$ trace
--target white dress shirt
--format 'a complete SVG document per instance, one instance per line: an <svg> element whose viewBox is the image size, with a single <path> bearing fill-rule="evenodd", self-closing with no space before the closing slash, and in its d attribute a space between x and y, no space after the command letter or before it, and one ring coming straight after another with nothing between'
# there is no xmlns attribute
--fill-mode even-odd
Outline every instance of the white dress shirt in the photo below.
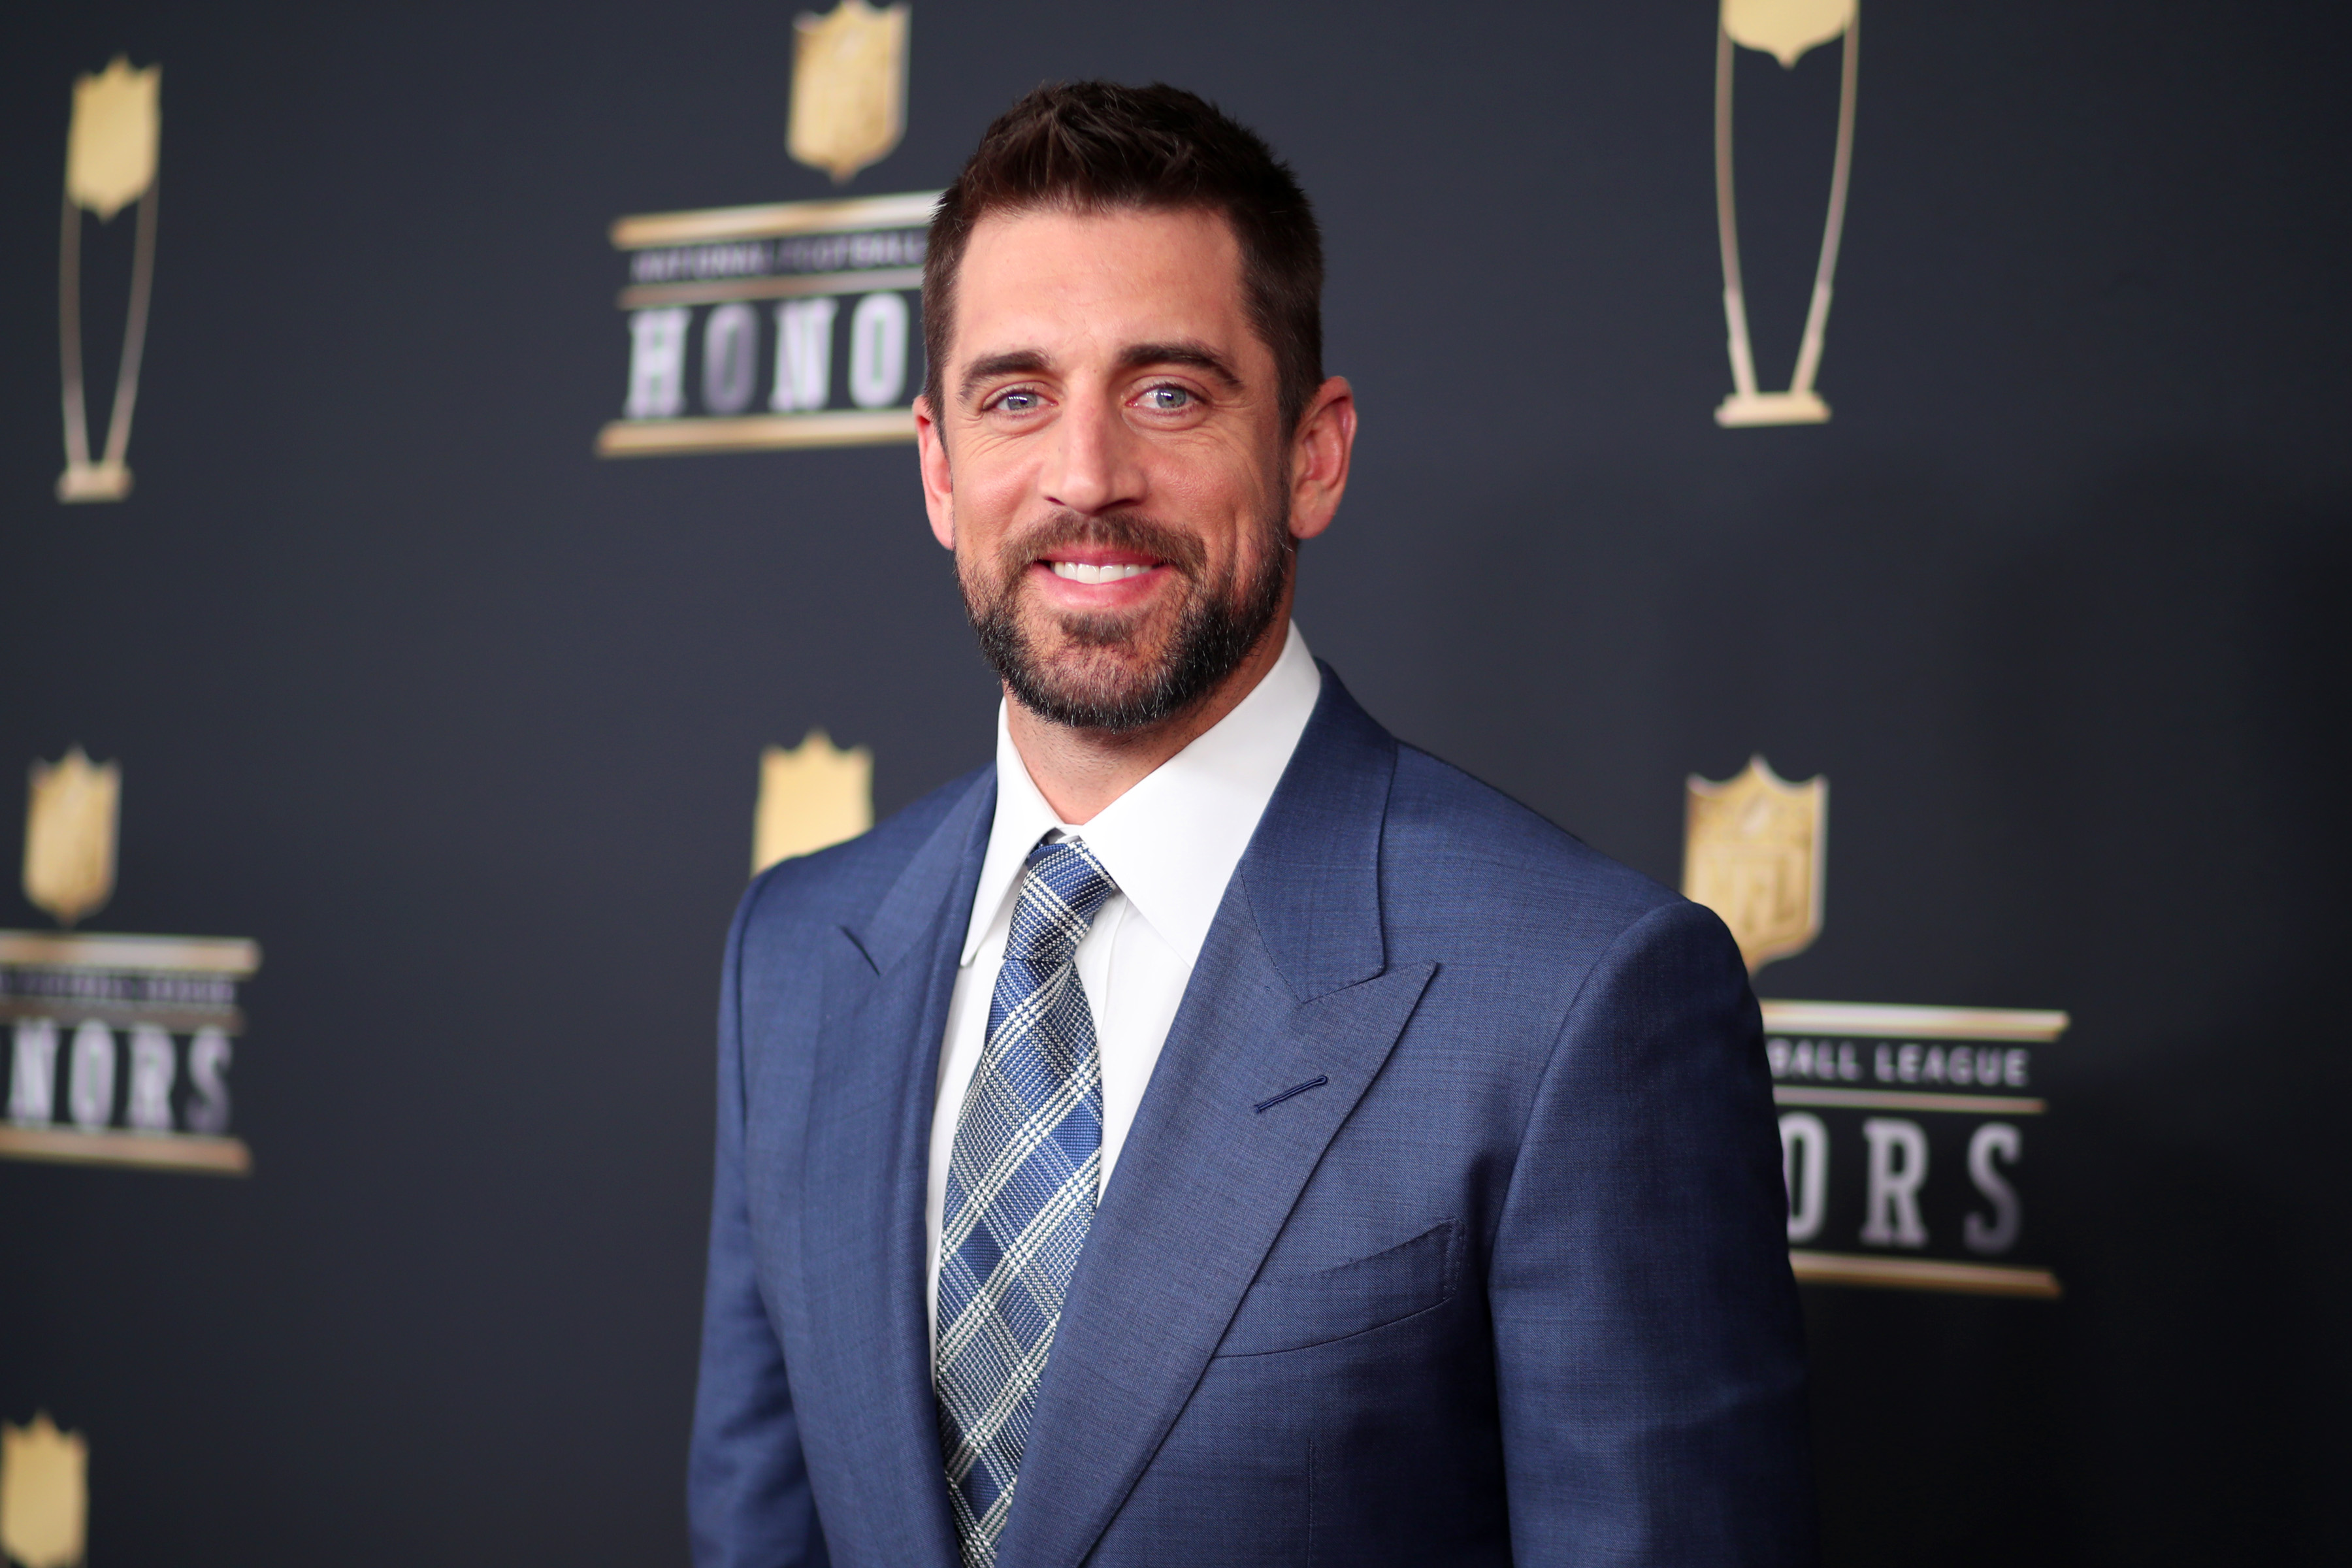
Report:
<svg viewBox="0 0 2352 1568"><path fill-rule="evenodd" d="M971 909L944 1037L929 1152L926 1215L929 1268L925 1305L934 1321L946 1184L960 1110L984 1048L988 1014L1027 856L1049 832L1083 839L1117 885L1076 951L1075 963L1093 1017L1100 1054L1103 1097L1102 1184L1107 1185L1228 883L1308 721L1320 691L1320 674L1294 623L1276 665L1229 714L1082 826L1063 824L1034 784L1009 733L1002 704L998 719L996 811Z"/></svg>

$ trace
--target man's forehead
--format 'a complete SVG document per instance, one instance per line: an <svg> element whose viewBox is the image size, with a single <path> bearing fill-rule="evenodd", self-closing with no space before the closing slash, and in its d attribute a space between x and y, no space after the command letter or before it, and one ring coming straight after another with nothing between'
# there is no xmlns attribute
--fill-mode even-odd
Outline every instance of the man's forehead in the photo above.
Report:
<svg viewBox="0 0 2352 1568"><path fill-rule="evenodd" d="M957 276L954 327L958 359L1020 347L1070 353L1087 345L1112 350L1135 342L1185 338L1214 342L1238 352L1248 333L1239 246L1223 215L1201 209L1121 209L1083 213L1055 208L985 216L974 227Z"/></svg>

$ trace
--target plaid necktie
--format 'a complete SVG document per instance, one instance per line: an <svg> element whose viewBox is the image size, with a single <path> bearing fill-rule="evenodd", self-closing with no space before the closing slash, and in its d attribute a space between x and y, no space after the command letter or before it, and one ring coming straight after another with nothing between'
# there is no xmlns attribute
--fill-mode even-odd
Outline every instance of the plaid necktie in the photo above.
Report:
<svg viewBox="0 0 2352 1568"><path fill-rule="evenodd" d="M1074 963L1075 950L1116 885L1082 840L1044 843L1031 853L991 1005L985 1047L958 1119L946 1188L938 1289L935 1380L950 1501L967 1568L990 1568L1011 1502L1042 1376L1066 1290L1096 1209L1101 1157L1102 1110L1100 1059L1092 1016Z"/></svg>

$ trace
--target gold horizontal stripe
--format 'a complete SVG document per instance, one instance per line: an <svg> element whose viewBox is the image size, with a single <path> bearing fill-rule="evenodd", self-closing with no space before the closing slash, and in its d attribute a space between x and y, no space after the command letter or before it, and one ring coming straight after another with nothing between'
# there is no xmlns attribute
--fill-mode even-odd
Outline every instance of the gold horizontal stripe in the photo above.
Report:
<svg viewBox="0 0 2352 1568"><path fill-rule="evenodd" d="M1727 395L1715 413L1717 424L1727 428L1823 423L1830 417L1830 407L1815 393L1790 391Z"/></svg>
<svg viewBox="0 0 2352 1568"><path fill-rule="evenodd" d="M112 1131L88 1132L67 1129L0 1126L0 1158L56 1163L103 1164L193 1173L243 1175L250 1173L251 1158L248 1147L237 1138L194 1134Z"/></svg>
<svg viewBox="0 0 2352 1568"><path fill-rule="evenodd" d="M1765 1030L1769 1034L1947 1040L1957 1039L2053 1043L2072 1023L2066 1012L1769 1000L1761 1003Z"/></svg>
<svg viewBox="0 0 2352 1568"><path fill-rule="evenodd" d="M1791 1250L1790 1258L1793 1273L1800 1282L1858 1285L1948 1292L2057 1299L2063 1293L2053 1273L2045 1269L2005 1266Z"/></svg>
<svg viewBox="0 0 2352 1568"><path fill-rule="evenodd" d="M901 268L779 277L763 277L633 285L622 289L617 299L620 309L634 310L667 304L700 304L919 289L923 279L920 268Z"/></svg>
<svg viewBox="0 0 2352 1568"><path fill-rule="evenodd" d="M769 416L609 422L597 437L596 454L606 457L856 446L911 441L915 437L914 415L907 408Z"/></svg>
<svg viewBox="0 0 2352 1568"><path fill-rule="evenodd" d="M808 234L829 234L928 225L941 192L754 205L625 216L614 221L610 232L613 245L620 250Z"/></svg>
<svg viewBox="0 0 2352 1568"><path fill-rule="evenodd" d="M2046 1112L2047 1101L2040 1098L1821 1088L1775 1087L1775 1104L1784 1105L1990 1114L2038 1115Z"/></svg>
<svg viewBox="0 0 2352 1568"><path fill-rule="evenodd" d="M206 973L242 977L257 970L261 957L257 943L245 939L36 932L0 931L0 965L36 965L120 971Z"/></svg>

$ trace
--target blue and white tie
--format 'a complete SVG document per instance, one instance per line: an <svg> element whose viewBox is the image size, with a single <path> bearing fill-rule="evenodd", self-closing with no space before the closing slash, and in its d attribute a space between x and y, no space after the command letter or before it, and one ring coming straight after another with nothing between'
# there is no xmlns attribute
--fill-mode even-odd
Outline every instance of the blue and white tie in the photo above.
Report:
<svg viewBox="0 0 2352 1568"><path fill-rule="evenodd" d="M1100 1058L1091 1012L1074 963L1075 950L1117 885L1081 840L1043 843L1030 854L991 1005L985 1047L958 1118L946 1187L938 1290L935 1384L950 1500L966 1568L991 1568L1014 1489L1043 1373L1068 1286L1096 1209L1101 1158L1102 1109Z"/></svg>

